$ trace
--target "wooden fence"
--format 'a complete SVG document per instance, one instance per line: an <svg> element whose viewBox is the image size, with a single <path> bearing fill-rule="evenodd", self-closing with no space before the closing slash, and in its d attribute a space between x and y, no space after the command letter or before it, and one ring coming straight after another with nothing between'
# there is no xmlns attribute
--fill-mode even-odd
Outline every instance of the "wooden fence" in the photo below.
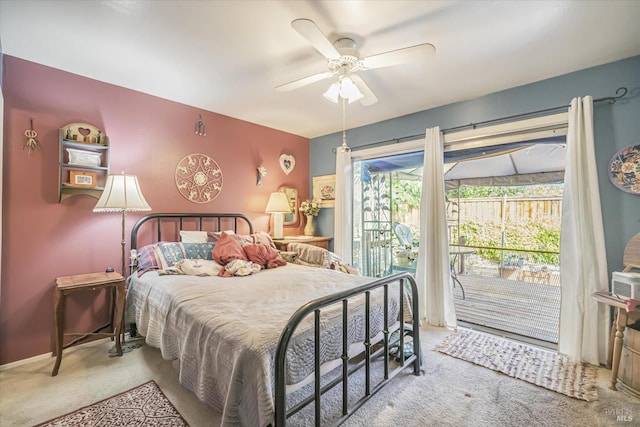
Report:
<svg viewBox="0 0 640 427"><path fill-rule="evenodd" d="M466 198L456 199L458 215L461 222L492 223L496 224L507 223L516 223L524 221L531 222L544 223L551 222L560 224L562 201L560 197L550 198ZM455 215L449 220L456 220Z"/></svg>

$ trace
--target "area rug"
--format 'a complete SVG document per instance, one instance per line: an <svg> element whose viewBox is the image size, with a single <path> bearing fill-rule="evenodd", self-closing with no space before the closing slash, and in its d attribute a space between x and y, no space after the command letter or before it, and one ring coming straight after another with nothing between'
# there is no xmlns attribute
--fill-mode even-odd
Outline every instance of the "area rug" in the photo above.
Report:
<svg viewBox="0 0 640 427"><path fill-rule="evenodd" d="M63 427L71 426L76 427L145 426L188 426L188 424L162 392L153 380L129 390L88 406L38 425L36 427L50 426Z"/></svg>
<svg viewBox="0 0 640 427"><path fill-rule="evenodd" d="M567 358L552 352L470 330L460 329L454 334L449 336L440 344L436 346L436 350L443 353L508 375L574 398L587 401L597 400L598 396L596 387L597 373L597 367L583 363L574 363Z"/></svg>

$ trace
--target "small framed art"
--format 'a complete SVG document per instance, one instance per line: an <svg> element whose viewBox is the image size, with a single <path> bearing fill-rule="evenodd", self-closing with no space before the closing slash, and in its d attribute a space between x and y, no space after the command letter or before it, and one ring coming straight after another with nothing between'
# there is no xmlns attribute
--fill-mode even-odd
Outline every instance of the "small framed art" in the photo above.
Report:
<svg viewBox="0 0 640 427"><path fill-rule="evenodd" d="M321 201L321 208L335 207L335 193L336 175L326 175L322 176L313 177L313 198Z"/></svg>
<svg viewBox="0 0 640 427"><path fill-rule="evenodd" d="M96 184L97 174L93 172L81 171L72 170L68 173L70 173L70 185L74 187L96 187L97 183Z"/></svg>

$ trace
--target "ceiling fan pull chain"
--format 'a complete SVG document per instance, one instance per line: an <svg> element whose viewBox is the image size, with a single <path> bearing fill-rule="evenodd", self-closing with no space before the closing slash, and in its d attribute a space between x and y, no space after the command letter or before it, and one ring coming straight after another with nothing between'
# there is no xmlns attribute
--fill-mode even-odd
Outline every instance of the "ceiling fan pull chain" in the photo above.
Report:
<svg viewBox="0 0 640 427"><path fill-rule="evenodd" d="M342 97L342 122L343 126L342 139L342 150L344 151L350 149L347 145L346 138L346 99Z"/></svg>

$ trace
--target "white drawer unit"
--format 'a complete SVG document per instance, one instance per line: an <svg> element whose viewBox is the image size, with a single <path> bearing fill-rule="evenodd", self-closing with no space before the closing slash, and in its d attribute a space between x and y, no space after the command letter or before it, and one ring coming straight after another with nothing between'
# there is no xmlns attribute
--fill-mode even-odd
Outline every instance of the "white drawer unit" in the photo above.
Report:
<svg viewBox="0 0 640 427"><path fill-rule="evenodd" d="M640 299L640 273L636 272L612 272L612 293L620 297L636 299Z"/></svg>

